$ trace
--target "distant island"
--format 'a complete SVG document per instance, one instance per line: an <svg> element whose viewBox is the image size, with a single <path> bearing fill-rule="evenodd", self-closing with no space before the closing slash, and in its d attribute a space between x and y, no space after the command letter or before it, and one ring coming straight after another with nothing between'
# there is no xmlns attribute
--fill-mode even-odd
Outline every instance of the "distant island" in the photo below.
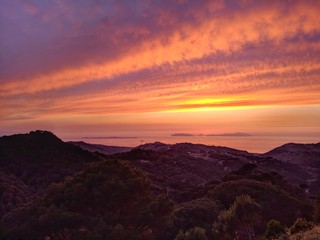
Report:
<svg viewBox="0 0 320 240"><path fill-rule="evenodd" d="M213 134L197 134L181 133L175 133L170 136L176 137L174 136L183 136L181 137L186 136L184 137L193 136L225 136L230 137L228 136L244 137L252 136L251 134L247 133L240 132L237 132L233 133L229 133Z"/></svg>
<svg viewBox="0 0 320 240"><path fill-rule="evenodd" d="M176 133L174 134L170 135L172 136L194 136L196 135L185 133Z"/></svg>

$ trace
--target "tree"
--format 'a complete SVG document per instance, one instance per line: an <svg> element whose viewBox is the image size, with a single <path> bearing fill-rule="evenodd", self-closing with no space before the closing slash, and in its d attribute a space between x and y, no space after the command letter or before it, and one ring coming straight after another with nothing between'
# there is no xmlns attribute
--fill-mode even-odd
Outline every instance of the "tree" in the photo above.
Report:
<svg viewBox="0 0 320 240"><path fill-rule="evenodd" d="M180 231L177 235L176 234L175 240L207 240L206 233L205 235L205 230L201 228L197 227L189 229L185 232Z"/></svg>
<svg viewBox="0 0 320 240"><path fill-rule="evenodd" d="M146 237L156 237L158 233L170 223L170 218L173 207L172 201L163 195L154 196L150 189L150 184L141 172L122 162L115 160L108 160L90 164L87 168L68 179L63 183L52 186L43 198L14 210L7 214L1 219L0 226L0 239L42 239L46 236L57 239L56 234L65 236L58 239L108 239L112 240L129 239L146 239Z"/></svg>
<svg viewBox="0 0 320 240"><path fill-rule="evenodd" d="M272 219L267 224L266 232L265 233L265 237L268 239L274 239L281 235L285 233L285 229L281 224L280 222Z"/></svg>
<svg viewBox="0 0 320 240"><path fill-rule="evenodd" d="M213 225L213 235L220 239L244 239L248 240L250 239L254 239L255 235L255 227L260 224L261 214L261 206L254 201L250 196L246 195L239 195L229 209L221 212L218 217L218 221Z"/></svg>

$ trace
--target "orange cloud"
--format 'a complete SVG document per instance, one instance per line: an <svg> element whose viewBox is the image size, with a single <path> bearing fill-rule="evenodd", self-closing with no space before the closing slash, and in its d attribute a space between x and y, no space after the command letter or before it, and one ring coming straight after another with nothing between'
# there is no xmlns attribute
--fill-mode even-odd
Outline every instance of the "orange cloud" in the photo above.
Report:
<svg viewBox="0 0 320 240"><path fill-rule="evenodd" d="M225 16L221 15L215 18L206 18L200 15L199 25L182 25L173 33L143 42L135 49L131 49L124 55L116 59L107 61L102 64L87 64L81 67L67 69L45 75L22 81L18 80L3 84L0 88L0 94L3 96L24 93L32 93L71 86L77 84L104 79L109 82L109 78L167 64L173 64L177 62L202 58L209 55L221 52L228 54L234 52L241 51L246 44L259 44L261 41L268 40L285 44L285 39L289 38L301 33L306 34L310 34L320 31L318 8L311 4L305 3L299 3L290 8L285 12L277 8L278 4L273 4L267 8L261 9L257 12L255 8L245 11L232 13Z"/></svg>
<svg viewBox="0 0 320 240"><path fill-rule="evenodd" d="M192 129L195 133L199 127L204 131L259 131L261 126L267 129L284 127L286 131L290 130L285 123L290 127L301 126L307 129L309 124L312 131L319 131L320 81L319 43L320 29L319 1L293 1L289 4L281 1L242 1L241 6L233 10L228 7L229 2L215 1L213 5L204 5L191 1L180 1L182 11L163 6L159 11L159 15L148 25L150 12L142 8L138 21L128 14L130 22L118 23L110 16L99 15L104 9L96 8L82 12L84 16L104 16L97 26L90 22L89 31L83 31L84 22L67 14L71 25L70 32L48 37L57 37L56 45L45 45L53 54L56 50L59 55L44 56L44 63L29 72L17 67L19 74L3 75L0 87L0 119L3 127L17 130L19 126L50 128L57 125L66 131L83 128L90 130L104 129L111 131L139 130ZM34 16L41 15L45 23L49 25L53 21L57 29L63 29L65 22L56 20L63 16L53 11L47 14L37 5L37 11L27 15ZM31 57L21 61L27 65L36 59ZM120 6L117 13L127 13ZM197 6L182 8L187 3ZM34 54L41 57L41 48ZM300 117L295 111L302 111L304 115ZM36 31L38 25L32 25L32 31ZM71 13L66 6L63 13ZM5 49L3 55L11 53ZM17 57L21 53L17 49ZM15 41L9 41L9 45Z"/></svg>

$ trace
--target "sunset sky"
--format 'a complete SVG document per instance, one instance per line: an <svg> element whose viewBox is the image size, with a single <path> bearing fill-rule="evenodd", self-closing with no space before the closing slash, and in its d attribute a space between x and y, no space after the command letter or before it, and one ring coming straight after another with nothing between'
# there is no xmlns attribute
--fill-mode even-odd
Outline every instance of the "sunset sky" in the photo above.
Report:
<svg viewBox="0 0 320 240"><path fill-rule="evenodd" d="M214 0L82 0L76 1L54 0L1 0L0 8L0 135L31 131L37 129L47 129L62 137L73 136L132 136L136 135L169 134L180 132L203 134L242 132L254 134L320 135L320 0L286 1Z"/></svg>

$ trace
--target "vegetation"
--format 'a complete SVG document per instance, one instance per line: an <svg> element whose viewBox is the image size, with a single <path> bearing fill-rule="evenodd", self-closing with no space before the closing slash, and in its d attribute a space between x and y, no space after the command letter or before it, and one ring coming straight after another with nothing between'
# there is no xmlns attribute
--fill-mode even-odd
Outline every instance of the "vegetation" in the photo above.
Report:
<svg viewBox="0 0 320 240"><path fill-rule="evenodd" d="M294 234L295 233L304 232L313 228L313 223L306 220L302 218L298 218L290 229L290 233Z"/></svg>
<svg viewBox="0 0 320 240"><path fill-rule="evenodd" d="M301 232L293 234L289 234L289 233L281 235L277 240L320 240L320 226L317 226L313 228L304 232Z"/></svg>
<svg viewBox="0 0 320 240"><path fill-rule="evenodd" d="M265 226L269 220L274 219L286 225L291 225L297 218L302 217L309 219L312 217L312 212L313 210L311 202L305 198L301 198L291 194L291 193L285 191L277 186L267 183L249 179L240 179L242 180L224 182L219 185L210 192L209 195L212 199L218 200L227 207L235 200L238 195L245 194L256 200L255 201L262 206L262 219L261 226ZM295 208L295 212L291 210ZM261 232L263 229L259 228Z"/></svg>
<svg viewBox="0 0 320 240"><path fill-rule="evenodd" d="M274 239L286 233L286 230L284 226L282 226L280 222L272 219L267 224L266 232L265 233L265 237L268 239Z"/></svg>
<svg viewBox="0 0 320 240"><path fill-rule="evenodd" d="M41 237L49 236L53 239L58 235L68 235L70 239L80 239L86 236L95 236L95 239L105 239L121 232L124 240L129 236L133 239L139 239L146 231L153 235L155 235L169 223L169 219L173 206L172 202L166 196L151 196L149 184L145 178L141 173L118 161L102 161L94 164L73 177L68 179L65 183L52 185L46 195L41 199L27 206L15 210L6 215L2 220L2 230L4 238L13 239L21 238L34 239Z"/></svg>
<svg viewBox="0 0 320 240"><path fill-rule="evenodd" d="M246 195L241 195L236 198L234 202L229 209L223 211L219 214L217 222L213 226L213 234L216 238L229 240L236 239L255 239L255 228L260 225L261 211L261 206L254 201L250 196Z"/></svg>
<svg viewBox="0 0 320 240"><path fill-rule="evenodd" d="M165 152L156 152L151 149L135 149L129 152L107 156L97 153L91 153L62 141L48 131L36 131L29 134L0 137L0 240L33 239L76 239L147 240L234 240L266 239L313 240L319 239L319 229L316 225L319 221L320 195L310 200L305 193L306 185L302 188L286 182L282 176L275 172L262 171L256 164L248 163L234 171L228 172L217 180L216 171L210 172L210 165L204 163L205 171L199 168L192 173L192 165L197 158L184 153L191 147L186 144L177 144L173 150L164 145L158 144ZM202 145L197 145L197 153L206 154L206 148ZM223 156L228 166L237 161L235 156L228 163L228 154ZM236 154L246 154L232 150ZM285 226L291 226L288 230Z"/></svg>

